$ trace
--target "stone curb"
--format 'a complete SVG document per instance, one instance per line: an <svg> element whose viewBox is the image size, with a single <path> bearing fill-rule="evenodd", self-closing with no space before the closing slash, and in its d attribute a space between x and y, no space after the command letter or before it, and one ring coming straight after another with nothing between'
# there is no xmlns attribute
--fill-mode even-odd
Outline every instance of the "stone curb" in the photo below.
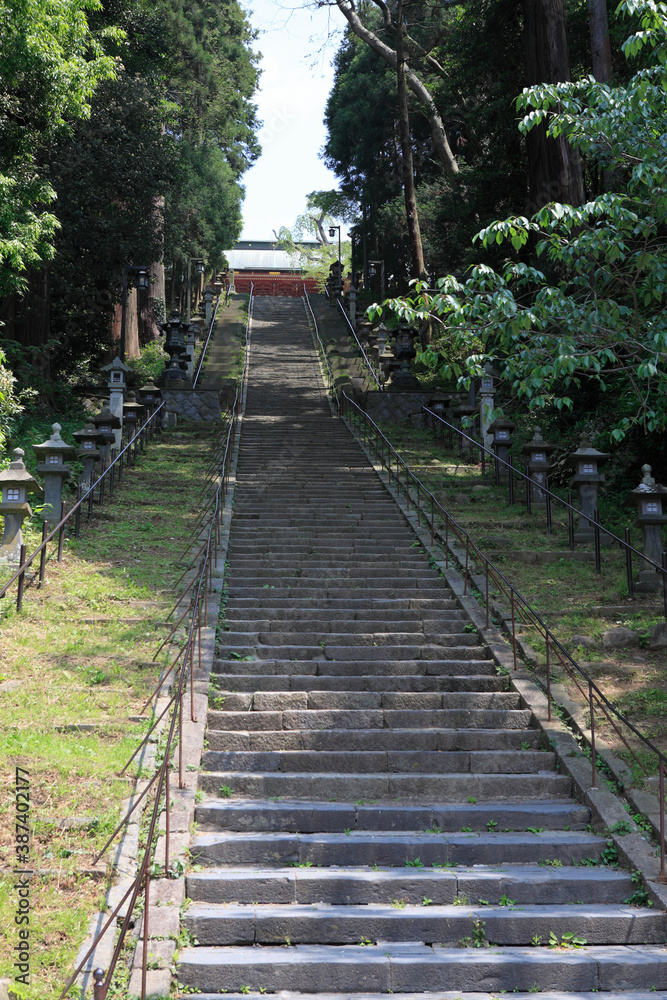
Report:
<svg viewBox="0 0 667 1000"><path fill-rule="evenodd" d="M531 710L538 726L555 753L560 770L572 779L577 800L587 805L591 811L593 823L613 841L623 864L639 871L644 878L651 901L662 909L667 908L667 886L656 881L659 871L659 850L647 840L624 806L617 794L608 787L603 775L598 772L597 788L593 788L590 762L566 725L557 718L549 720L546 696L523 663L514 671L513 648L496 627L486 628L486 612L473 595L464 593L464 580L450 559L448 565L437 550L430 545L430 531L419 526L417 514L408 509L387 475L364 444L353 434L383 484L394 500L421 543L445 578L460 606L469 616L478 629L496 663L508 671L511 687L520 695L525 706ZM567 696L560 685L552 685L552 701L564 697L566 711L586 746L590 749L590 731L585 728L581 708ZM643 802L650 807L648 814L654 828L659 806L655 796L644 792L631 794L624 788L630 803L638 812L645 812L634 803ZM595 747L624 787L628 770L625 764L603 748ZM517 636L517 656L530 663L538 663L537 653ZM452 558L463 569L466 555L448 540L447 548ZM620 821L627 823L632 832L623 837L609 829ZM484 578L469 574L475 586L484 591ZM502 614L505 630L512 632L506 611ZM445 548L445 540L437 530L434 535ZM503 610L495 602L491 607L497 613Z"/></svg>

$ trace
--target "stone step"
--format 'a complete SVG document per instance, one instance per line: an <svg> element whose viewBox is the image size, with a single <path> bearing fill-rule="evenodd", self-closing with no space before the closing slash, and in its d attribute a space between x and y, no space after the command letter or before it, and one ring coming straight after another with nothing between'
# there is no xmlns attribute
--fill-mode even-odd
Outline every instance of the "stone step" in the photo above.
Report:
<svg viewBox="0 0 667 1000"><path fill-rule="evenodd" d="M452 622L447 631L424 633L420 631L400 632L402 631L376 632L361 631L355 632L337 631L337 622L331 630L325 629L311 632L298 630L286 631L271 630L263 631L244 631L240 629L222 631L219 635L217 645L219 649L251 644L269 646L292 646L297 645L315 647L323 643L333 646L376 646L398 646L404 643L408 645L480 647L479 635L464 631L463 622Z"/></svg>
<svg viewBox="0 0 667 1000"><path fill-rule="evenodd" d="M262 555L230 553L228 557L231 573L243 575L250 570L281 570L285 576L291 576L297 568L302 573L316 569L318 576L326 576L331 570L349 573L367 567L371 569L380 567L385 570L385 575L393 575L394 569L401 571L408 569L418 573L425 568L422 556L416 556L413 552L405 554L380 555L356 552L332 553L328 555L310 552L294 553L279 551Z"/></svg>
<svg viewBox="0 0 667 1000"><path fill-rule="evenodd" d="M535 947L441 948L418 944L389 944L372 946L297 945L293 947L206 947L181 949L178 961L178 979L186 986L193 985L202 990L216 990L223 982L227 991L245 989L276 991L289 990L312 994L350 991L367 996L370 990L375 993L454 990L470 992L629 991L667 988L667 950L660 946L597 946L564 950Z"/></svg>
<svg viewBox="0 0 667 1000"><path fill-rule="evenodd" d="M526 774L555 769L555 754L538 751L448 751L329 751L217 751L209 750L204 752L201 767L207 771L272 772L298 773L303 772L331 772L339 774L375 774L385 772L423 774L459 774L467 772L474 774Z"/></svg>
<svg viewBox="0 0 667 1000"><path fill-rule="evenodd" d="M490 750L512 750L516 752L538 748L544 743L540 732L535 729L451 729L435 728L418 730L410 729L360 729L264 730L246 731L209 728L207 736L209 749L228 751L308 750L329 751L398 751L421 750L425 751Z"/></svg>
<svg viewBox="0 0 667 1000"><path fill-rule="evenodd" d="M219 829L304 833L333 832L343 833L350 829L390 832L394 830L460 832L464 825L474 831L484 831L490 823L498 824L494 829L503 831L550 830L583 830L590 820L588 808L566 801L534 800L528 803L489 800L481 803L454 802L441 806L383 804L332 802L305 802L298 800L246 800L242 801L211 799L197 805L195 817L198 825ZM545 879L561 869L539 868Z"/></svg>
<svg viewBox="0 0 667 1000"><path fill-rule="evenodd" d="M445 607L448 591L444 588L402 582L399 587L392 582L387 585L379 585L376 580L372 585L364 585L364 581L357 581L353 587L349 585L349 581L326 581L326 586L307 586L305 580L297 587L298 578L293 578L288 588L283 589L271 584L252 585L248 583L238 584L231 578L226 588L230 598L237 599L259 598L259 605L268 598L270 606L277 606L277 601L283 606L289 606L284 602L292 602L294 606L303 606L303 602L308 599L325 602L331 599L339 602L339 606L343 606L356 597L362 598L371 606L372 601L395 599L399 593L402 598L417 601L426 599ZM279 592L274 594L272 587Z"/></svg>
<svg viewBox="0 0 667 1000"><path fill-rule="evenodd" d="M463 615L456 602L451 596L441 595L437 598L376 598L360 595L353 591L347 596L336 595L332 597L317 599L300 596L301 600L291 596L287 597L280 591L273 591L268 595L265 591L260 598L229 596L227 609L270 608L272 612L277 611L288 613L295 609L307 612L309 617L314 609L318 613L333 610L344 609L346 614L349 609L358 612L370 611L375 612L389 611L401 618L403 611L427 612L454 611L459 615Z"/></svg>
<svg viewBox="0 0 667 1000"><path fill-rule="evenodd" d="M381 660L442 660L445 654L457 659L479 659L486 651L484 647L460 644L456 642L451 644L397 645L339 645L331 644L319 645L259 644L230 643L222 645L217 649L217 653L228 652L232 659L265 659L274 660L283 658L294 661L325 660L337 662L348 660L371 662Z"/></svg>
<svg viewBox="0 0 667 1000"><path fill-rule="evenodd" d="M325 993L317 991L317 1000L386 1000L387 994L369 992L359 993L344 992L336 993ZM464 990L455 991L437 990L437 1000L497 1000L496 996L486 992L468 992ZM541 993L540 1000L600 1000L599 990L588 992L584 991L575 993L546 991ZM249 990L242 993L208 993L198 994L199 1000L258 1000L266 994ZM616 990L609 995L615 1000L655 1000L655 991ZM428 1000L424 993L411 993L401 991L401 1000ZM534 993L526 993L512 990L512 1000L534 1000ZM300 1000L302 993L286 991L280 991L281 1000Z"/></svg>
<svg viewBox="0 0 667 1000"><path fill-rule="evenodd" d="M309 543L304 542L284 540L278 545L275 541L264 543L236 540L231 541L228 551L230 560L234 560L239 557L247 557L278 554L306 554L316 556L320 554L327 556L331 554L344 555L361 555L365 558L370 555L382 558L393 555L398 556L412 556L423 549L407 542L403 544L381 544L374 541L346 541L342 539L336 543L328 542Z"/></svg>
<svg viewBox="0 0 667 1000"><path fill-rule="evenodd" d="M470 710L515 710L520 708L520 697L517 693L506 691L477 692L473 691L418 692L400 691L342 691L318 690L316 680L308 690L278 691L264 691L224 694L224 703L219 707L224 711L255 711L264 712L298 710L355 710L378 709L419 711L424 710L455 709Z"/></svg>
<svg viewBox="0 0 667 1000"><path fill-rule="evenodd" d="M468 794L480 800L505 796L509 799L524 799L561 798L571 795L571 781L567 776L546 772L505 774L500 782L496 774L474 774L470 773L434 774L397 773L375 774L353 773L342 775L323 772L303 773L216 771L201 771L199 775L199 788L211 795L220 795L223 786L234 794L255 798L286 797L310 798L318 800L380 799L386 797L409 801L423 796L440 801L461 801Z"/></svg>
<svg viewBox="0 0 667 1000"><path fill-rule="evenodd" d="M222 676L213 675L217 685L211 689L212 693L269 691L308 691L315 686L320 691L375 691L382 692L403 691L407 692L434 691L505 691L508 685L508 678L491 674L461 676L391 675L332 676L307 674L251 674L243 673L231 674L221 670ZM235 661L228 661L233 668ZM225 701L225 707L230 707Z"/></svg>
<svg viewBox="0 0 667 1000"><path fill-rule="evenodd" d="M230 659L216 658L213 662L213 674L234 674L241 671L247 675L298 675L314 677L338 677L381 676L406 677L410 676L469 677L485 674L495 675L495 666L493 660L481 659L469 659L397 660L348 660L338 661L319 659L308 660L257 658L254 652L241 659L241 655ZM451 652L445 648L442 653Z"/></svg>
<svg viewBox="0 0 667 1000"><path fill-rule="evenodd" d="M221 711L209 711L208 724L211 729L248 730L311 729L407 729L436 728L487 729L492 728L526 730L531 725L532 713L528 710L509 710L477 709L465 710L449 709L416 711L379 709L357 710L304 710L227 712Z"/></svg>
<svg viewBox="0 0 667 1000"><path fill-rule="evenodd" d="M278 624L283 621L288 628L296 627L298 623L311 623L319 620L326 623L345 622L346 627L340 631L349 631L348 625L367 625L366 631L376 631L367 626L374 622L389 623L400 631L408 631L407 624L421 625L426 622L434 630L437 622L468 622L464 612L459 610L400 609L392 608L381 610L346 608L307 608L259 607L249 608L230 601L224 612L224 619L230 623L240 623L264 621Z"/></svg>
<svg viewBox="0 0 667 1000"><path fill-rule="evenodd" d="M591 944L664 944L667 916L662 912L619 904L533 905L529 907L482 905L412 905L400 901L399 905L369 902L364 905L311 903L307 905L237 904L193 903L184 916L184 926L202 945L287 944L348 944L413 941L454 946L463 939L472 938L481 925L489 945L529 945L538 936L546 945L552 932L559 937L571 933Z"/></svg>
<svg viewBox="0 0 667 1000"><path fill-rule="evenodd" d="M414 586L423 581L432 585L442 579L438 571L432 570L425 566L417 567L412 566L403 567L399 562L395 565L384 562L380 564L366 564L360 560L356 560L348 566L311 566L307 564L288 574L283 567L263 567L252 562L248 564L234 567L233 575L235 580L242 584L248 581L280 580L281 584L293 586L293 580L329 581L336 580L342 585L354 586L361 580L375 581L375 586L389 585L395 581L405 582L407 586Z"/></svg>
<svg viewBox="0 0 667 1000"><path fill-rule="evenodd" d="M488 905L498 905L503 897L521 906L542 905L545 897L552 901L550 905L567 904L576 896L579 905L619 904L632 893L634 886L629 873L603 867L582 871L574 866L551 869L531 865L505 866L501 869L479 865L468 868L427 869L335 868L221 868L192 873L187 876L187 895L195 902L218 903L303 904L328 903L339 906L392 903L397 900L413 906L423 906L424 897L436 905L453 904L456 899L460 906L481 909L480 898Z"/></svg>
<svg viewBox="0 0 667 1000"><path fill-rule="evenodd" d="M492 864L537 864L541 861L559 860L564 866L590 860L596 861L607 844L606 839L590 833L575 831L546 831L537 835L527 832L490 833L483 831L465 833L443 832L433 833L351 831L343 833L229 832L197 833L192 840L192 858L201 865L297 865L332 867L372 866L405 867L407 862L420 862L415 866Z"/></svg>

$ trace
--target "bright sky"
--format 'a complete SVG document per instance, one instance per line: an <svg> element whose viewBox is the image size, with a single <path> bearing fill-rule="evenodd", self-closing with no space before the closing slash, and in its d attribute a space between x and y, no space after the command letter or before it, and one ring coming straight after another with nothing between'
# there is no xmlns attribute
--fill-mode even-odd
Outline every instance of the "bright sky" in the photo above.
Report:
<svg viewBox="0 0 667 1000"><path fill-rule="evenodd" d="M323 120L325 105L333 80L331 62L340 34L340 26L328 7L313 11L297 6L299 0L245 0L243 6L248 10L251 24L262 33L253 47L262 53L260 89L256 97L260 120L264 122L259 138L263 151L259 160L241 179L247 190L243 211L244 223L241 239L268 240L282 224L291 227L305 208L306 197L311 191L337 188L336 177L327 170L318 155L325 141Z"/></svg>

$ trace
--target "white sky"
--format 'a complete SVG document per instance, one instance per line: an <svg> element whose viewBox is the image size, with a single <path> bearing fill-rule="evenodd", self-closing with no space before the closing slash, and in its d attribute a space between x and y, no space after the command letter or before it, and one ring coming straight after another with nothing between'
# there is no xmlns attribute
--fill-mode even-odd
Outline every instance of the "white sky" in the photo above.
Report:
<svg viewBox="0 0 667 1000"><path fill-rule="evenodd" d="M269 240L282 224L291 227L305 208L306 197L311 191L337 188L337 180L318 157L326 137L323 122L325 105L333 80L332 59L340 37L340 26L328 7L313 11L297 6L299 0L245 0L243 5L248 12L252 26L262 32L253 47L262 53L260 89L256 97L260 120L264 122L259 138L263 151L261 157L242 179L246 194L243 211L244 223L241 239Z"/></svg>

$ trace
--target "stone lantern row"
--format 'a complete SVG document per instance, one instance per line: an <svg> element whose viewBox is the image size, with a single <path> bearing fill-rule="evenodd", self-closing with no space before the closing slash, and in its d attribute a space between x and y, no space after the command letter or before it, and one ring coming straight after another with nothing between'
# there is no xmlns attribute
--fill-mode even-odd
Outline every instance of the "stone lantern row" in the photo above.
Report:
<svg viewBox="0 0 667 1000"><path fill-rule="evenodd" d="M138 390L139 401L134 392L129 392L125 400L125 374L129 369L117 357L101 370L108 372L109 402L95 415L88 418L84 427L72 434L78 447L66 443L61 436L61 424L53 423L50 439L32 446L38 459L36 470L44 479L42 520L55 524L60 518L64 482L72 478L71 470L67 462L75 457L81 458L83 467L81 481L82 490L86 492L94 481L96 464L101 462L105 469L115 452L121 450L124 429L127 442L133 437L138 427L156 406L162 391L150 380ZM18 563L23 542L22 527L24 520L33 514L27 498L29 494L42 494L42 489L25 467L23 449L16 448L8 469L0 473L0 513L4 518L4 529L0 547L0 563Z"/></svg>
<svg viewBox="0 0 667 1000"><path fill-rule="evenodd" d="M405 390L419 389L419 384L410 370L410 363L415 356L414 342L418 334L416 329L402 324L391 336L382 322L376 328L369 320L361 319L355 324L359 337L389 383L386 388ZM577 488L580 512L574 538L577 543L593 543L595 539L594 519L598 504L598 491L605 478L601 468L611 456L594 448L588 434L581 433L578 448L565 459L574 473L570 484ZM509 463L512 432L516 424L502 415L493 418L496 372L487 361L480 381L478 405L474 405L474 390L470 401L453 407L452 416L461 423L479 414L482 442L502 462ZM643 555L657 564L661 564L663 549L660 527L667 522L667 514L663 514L663 500L667 494L667 488L655 483L649 465L642 467L642 483L631 493L638 505L638 516L634 523L643 530ZM525 458L530 484L531 505L535 507L545 506L551 455L556 446L544 441L540 428L536 426L532 440L522 446L521 451ZM644 563L635 585L638 591L655 591L663 585L660 577L648 563ZM434 411L444 418L447 403L441 400L430 404ZM611 544L612 539L601 531L600 545ZM501 465L499 472L501 479L507 472Z"/></svg>

